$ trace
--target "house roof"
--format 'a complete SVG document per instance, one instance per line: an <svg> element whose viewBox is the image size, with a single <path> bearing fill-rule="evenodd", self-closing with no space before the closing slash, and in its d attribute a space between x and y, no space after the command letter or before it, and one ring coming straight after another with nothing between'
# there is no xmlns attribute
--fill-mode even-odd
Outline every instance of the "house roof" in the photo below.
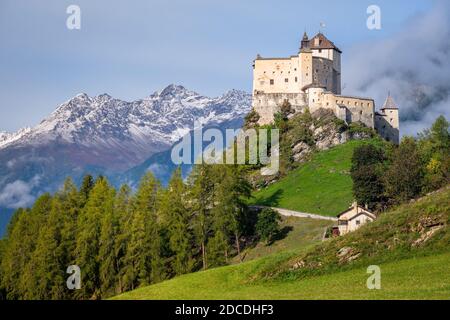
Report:
<svg viewBox="0 0 450 320"><path fill-rule="evenodd" d="M339 54L343 52L331 41L323 34L320 32L308 41L308 48L311 49L333 49L339 52ZM318 43L317 44L316 39L318 39Z"/></svg>
<svg viewBox="0 0 450 320"><path fill-rule="evenodd" d="M362 214L366 214L370 216L375 219L376 218L375 214L368 210L358 205L357 206L359 210L360 208L360 211L358 211L351 217L347 220L350 220ZM352 205L351 207L343 211L337 215L338 218L348 212L354 209L356 205Z"/></svg>

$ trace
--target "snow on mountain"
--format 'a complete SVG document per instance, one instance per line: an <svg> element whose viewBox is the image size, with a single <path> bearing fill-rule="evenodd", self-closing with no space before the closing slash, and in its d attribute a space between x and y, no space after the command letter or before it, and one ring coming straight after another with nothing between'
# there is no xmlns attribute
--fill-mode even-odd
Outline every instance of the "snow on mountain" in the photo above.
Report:
<svg viewBox="0 0 450 320"><path fill-rule="evenodd" d="M212 98L204 96L177 85L170 85L162 90L158 91L143 99L129 102L116 99L106 94L91 97L84 93L80 94L65 102L39 124L33 128L26 128L14 133L0 133L0 210L30 205L38 194L45 192L53 192L60 187L67 177L72 177L78 184L86 173L105 175L109 177L119 174L139 165L153 156L166 152L175 142L194 129L194 122L200 121L204 126L215 126L235 129L242 124L242 120L251 108L251 95L242 91L232 90L218 97Z"/></svg>
<svg viewBox="0 0 450 320"><path fill-rule="evenodd" d="M27 127L25 128L23 128L14 133L10 133L2 131L1 133L0 131L0 148L8 144L20 139L25 135L31 131L31 128Z"/></svg>
<svg viewBox="0 0 450 320"><path fill-rule="evenodd" d="M156 145L168 147L188 132L193 129L194 121L199 121L203 124L210 124L219 123L244 116L249 111L251 103L251 96L243 91L232 90L219 97L213 98L205 97L178 85L170 85L164 89L154 93L145 99L129 102L113 98L107 94L91 97L83 93L60 105L52 114L33 129L11 135L0 135L0 148L14 141L17 144L43 144L56 140L60 142L73 143L87 147L101 147L116 148L126 144L128 149L147 157L152 148Z"/></svg>

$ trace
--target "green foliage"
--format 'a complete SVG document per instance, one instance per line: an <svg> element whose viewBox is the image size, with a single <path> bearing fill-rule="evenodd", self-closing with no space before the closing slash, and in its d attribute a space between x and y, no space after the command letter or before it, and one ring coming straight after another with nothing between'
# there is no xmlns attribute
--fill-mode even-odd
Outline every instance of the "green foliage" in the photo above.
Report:
<svg viewBox="0 0 450 320"><path fill-rule="evenodd" d="M392 155L391 163L385 173L384 178L384 183L386 191L386 194L392 202L399 203L409 200L419 195L422 189L423 183L423 167L416 141L410 137L405 137L402 140L398 148L395 149Z"/></svg>
<svg viewBox="0 0 450 320"><path fill-rule="evenodd" d="M260 115L253 109L245 116L244 121L244 128L249 128L257 126L257 124L260 118Z"/></svg>
<svg viewBox="0 0 450 320"><path fill-rule="evenodd" d="M364 123L360 122L353 122L348 125L348 131L351 135L360 134L361 134L368 138L373 138L377 136L377 134L374 129L367 127Z"/></svg>
<svg viewBox="0 0 450 320"><path fill-rule="evenodd" d="M434 190L441 187L450 182L450 142L449 123L443 116L439 116L430 129L425 131L419 135L418 147L421 154L422 160L425 165L424 170L424 191L427 192Z"/></svg>
<svg viewBox="0 0 450 320"><path fill-rule="evenodd" d="M271 208L265 208L258 214L258 218L255 229L256 229L256 233L260 238L262 240L267 242L265 243L271 243L273 239L279 232L279 222L281 221L281 217L279 213Z"/></svg>
<svg viewBox="0 0 450 320"><path fill-rule="evenodd" d="M353 194L358 203L363 204L367 204L372 209L384 201L384 187L383 182L384 166L383 164L385 157L383 150L371 144L364 144L355 149L352 158L352 166L350 171L353 182Z"/></svg>

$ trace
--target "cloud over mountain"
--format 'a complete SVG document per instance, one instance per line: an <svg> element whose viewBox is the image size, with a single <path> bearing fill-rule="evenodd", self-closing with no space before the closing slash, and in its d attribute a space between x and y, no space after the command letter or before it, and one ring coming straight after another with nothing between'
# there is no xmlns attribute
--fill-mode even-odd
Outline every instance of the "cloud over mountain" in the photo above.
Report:
<svg viewBox="0 0 450 320"><path fill-rule="evenodd" d="M389 90L400 107L401 133L413 135L427 127L441 114L450 119L450 103L449 99L450 83L450 1L439 1L432 10L424 15L417 16L409 21L402 31L391 38L355 47L350 52L344 75L346 85L345 92L366 96L374 97L378 107L382 104Z"/></svg>

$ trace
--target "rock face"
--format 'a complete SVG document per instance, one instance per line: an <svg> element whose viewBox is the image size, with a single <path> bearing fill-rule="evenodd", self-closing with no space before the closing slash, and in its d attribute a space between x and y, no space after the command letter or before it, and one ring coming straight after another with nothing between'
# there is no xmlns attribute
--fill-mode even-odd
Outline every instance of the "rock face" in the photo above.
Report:
<svg viewBox="0 0 450 320"><path fill-rule="evenodd" d="M337 119L332 111L327 109L319 109L311 114L312 118L312 122L308 128L311 135L311 142L309 143L302 141L295 143L292 148L294 162L304 162L313 151L318 150L326 150L335 146L346 142L353 139L363 139L370 138L370 133L366 132L351 132L345 123Z"/></svg>

